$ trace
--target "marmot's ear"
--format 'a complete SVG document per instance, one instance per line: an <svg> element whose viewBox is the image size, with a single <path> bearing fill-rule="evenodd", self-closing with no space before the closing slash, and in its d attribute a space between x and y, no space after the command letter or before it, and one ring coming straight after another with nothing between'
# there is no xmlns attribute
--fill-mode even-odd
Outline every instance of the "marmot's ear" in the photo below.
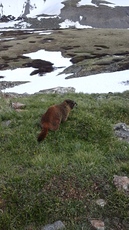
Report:
<svg viewBox="0 0 129 230"><path fill-rule="evenodd" d="M67 99L64 101L68 104L70 104L72 101L73 100Z"/></svg>

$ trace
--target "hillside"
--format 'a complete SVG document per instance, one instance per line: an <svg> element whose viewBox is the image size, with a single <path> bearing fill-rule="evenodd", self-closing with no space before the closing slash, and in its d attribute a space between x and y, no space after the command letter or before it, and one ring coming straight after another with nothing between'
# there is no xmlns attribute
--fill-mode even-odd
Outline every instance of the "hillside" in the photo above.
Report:
<svg viewBox="0 0 129 230"><path fill-rule="evenodd" d="M34 68L31 70L28 69L28 73L26 73L27 65L32 62L29 53L35 52L41 50L61 52L62 58L64 60L69 58L70 66L64 69L63 73L70 74L65 78L77 78L102 73L111 73L109 72L128 70L129 54L129 49L128 51L129 43L129 30L107 29L82 29L84 30L76 29L59 29L45 34L42 30L38 31L38 30L31 31L31 30L6 31L2 31L1 36L0 51L0 78L0 90L16 85L20 83L19 81L31 81L31 72L36 69ZM40 88L42 91L45 83L44 76L45 75L41 75L40 80ZM56 65L53 67L65 66L65 63L56 61ZM49 53L39 57L43 60L48 60ZM54 57L50 59L53 64L55 58L58 60L56 53ZM18 68L22 68L19 74L13 70ZM6 79L6 74L12 76L8 82ZM72 81L71 83L67 82L68 86L72 86ZM19 77L22 72L23 68L23 77ZM123 73L123 80L126 84L126 80L124 80L124 71ZM38 82L39 78L38 73L36 77ZM65 86L60 83L56 86ZM36 59L36 55L33 55L33 59ZM10 72L3 71L10 69ZM54 74L52 71L52 78ZM60 67L60 73L62 70Z"/></svg>
<svg viewBox="0 0 129 230"><path fill-rule="evenodd" d="M122 94L89 95L85 94L66 94L62 95L56 94L50 94L34 95L25 97L8 97L4 94L0 96L0 120L1 124L0 133L0 147L1 163L0 172L1 176L0 189L0 230L27 229L25 230L51 229L47 224L58 223L59 228L53 229L61 229L65 226L67 230L76 229L88 229L86 230L98 229L97 226L101 226L101 229L112 229L116 230L120 229L127 230L129 225L128 214L128 207L129 199L128 194L129 172L128 168L129 160L129 143L115 136L114 125L120 122L129 124L129 110L128 106L129 94L126 92ZM41 115L50 105L61 102L67 98L77 101L78 107L72 111L67 122L61 124L60 129L55 132L50 132L45 140L40 144L37 143L37 135L40 130L39 123ZM16 106L16 102L23 103L25 108L15 110Z"/></svg>

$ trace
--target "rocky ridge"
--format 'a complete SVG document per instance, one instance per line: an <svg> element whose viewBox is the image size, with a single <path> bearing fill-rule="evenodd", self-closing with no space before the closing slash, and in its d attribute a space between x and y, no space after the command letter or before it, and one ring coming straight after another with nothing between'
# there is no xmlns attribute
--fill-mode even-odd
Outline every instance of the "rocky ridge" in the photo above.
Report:
<svg viewBox="0 0 129 230"><path fill-rule="evenodd" d="M44 14L38 15L34 18L32 17L26 16L34 6L31 5L28 1L24 3L25 5L24 9L22 10L22 14L17 17L13 15L2 15L2 17L0 13L0 22L6 22L14 20L16 21L17 27L20 26L19 20L26 22L28 28L34 28L53 29L59 29L60 27L60 23L61 23L66 20L70 20L74 22L78 21L82 25L86 25L90 26L94 28L117 28L121 29L125 28L129 28L129 6L125 7L115 6L117 7L112 7L112 3L110 8L108 4L110 1L94 0L90 2L94 5L88 5L78 6L78 0L69 0L63 2L64 7L61 10L60 14L57 16L51 15L49 16Z"/></svg>

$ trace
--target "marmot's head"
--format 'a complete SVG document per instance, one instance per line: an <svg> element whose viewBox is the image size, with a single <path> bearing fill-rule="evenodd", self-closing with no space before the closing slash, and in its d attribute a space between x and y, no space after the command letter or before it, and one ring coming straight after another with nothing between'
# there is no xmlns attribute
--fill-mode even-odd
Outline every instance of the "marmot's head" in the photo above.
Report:
<svg viewBox="0 0 129 230"><path fill-rule="evenodd" d="M67 99L64 101L68 104L71 109L75 108L73 107L78 105L77 104L75 101L68 99Z"/></svg>

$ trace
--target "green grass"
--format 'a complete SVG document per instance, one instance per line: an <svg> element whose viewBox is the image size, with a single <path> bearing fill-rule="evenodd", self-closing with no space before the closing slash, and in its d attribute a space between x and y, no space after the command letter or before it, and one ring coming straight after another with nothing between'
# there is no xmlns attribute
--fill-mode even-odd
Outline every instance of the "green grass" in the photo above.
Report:
<svg viewBox="0 0 129 230"><path fill-rule="evenodd" d="M114 136L113 125L119 122L124 122L129 124L129 91L122 94L102 95L73 94L61 95L35 95L26 97L6 99L2 97L0 99L0 192L0 230L21 230L25 229L29 230L42 229L39 227L57 220L62 220L68 230L75 229L79 230L84 229L92 229L89 219L97 218L104 221L107 229L119 229L118 224L122 229L127 229L124 224L129 222L129 197L125 194L117 190L113 183L113 175L124 175L129 176L129 144L121 141ZM61 124L60 129L55 132L50 132L45 140L41 144L37 143L37 136L40 131L39 122L42 115L50 105L59 103L68 98L73 99L78 103L78 107L72 111L67 122ZM18 101L26 104L26 109L21 112L14 111L10 106L11 101L15 102ZM107 202L104 208L99 207L96 203L97 198L102 198ZM11 122L7 127L7 121Z"/></svg>

